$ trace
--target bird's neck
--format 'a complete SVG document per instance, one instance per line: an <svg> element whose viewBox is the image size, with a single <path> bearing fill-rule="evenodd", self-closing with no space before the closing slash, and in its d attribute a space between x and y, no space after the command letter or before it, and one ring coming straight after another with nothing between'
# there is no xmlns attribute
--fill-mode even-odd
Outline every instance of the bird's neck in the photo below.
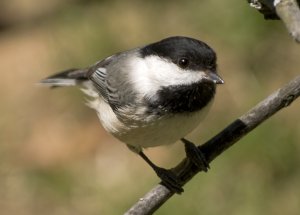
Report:
<svg viewBox="0 0 300 215"><path fill-rule="evenodd" d="M149 101L149 111L152 111L158 114L169 113L173 114L178 113L186 113L198 111L207 105L213 98L215 94L216 88L215 84L207 81L208 82L203 82L195 83L187 85L177 85L162 87L157 93L158 96L152 101Z"/></svg>

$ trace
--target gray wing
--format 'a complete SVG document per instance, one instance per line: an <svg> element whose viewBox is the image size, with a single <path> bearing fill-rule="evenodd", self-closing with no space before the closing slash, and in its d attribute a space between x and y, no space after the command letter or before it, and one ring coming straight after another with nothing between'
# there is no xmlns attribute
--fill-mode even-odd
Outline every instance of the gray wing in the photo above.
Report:
<svg viewBox="0 0 300 215"><path fill-rule="evenodd" d="M111 56L97 63L89 69L88 77L92 82L98 92L104 99L112 108L113 110L117 110L120 107L133 105L137 101L136 95L129 84L128 77L128 66L127 64L128 54L130 51L127 52L119 53Z"/></svg>

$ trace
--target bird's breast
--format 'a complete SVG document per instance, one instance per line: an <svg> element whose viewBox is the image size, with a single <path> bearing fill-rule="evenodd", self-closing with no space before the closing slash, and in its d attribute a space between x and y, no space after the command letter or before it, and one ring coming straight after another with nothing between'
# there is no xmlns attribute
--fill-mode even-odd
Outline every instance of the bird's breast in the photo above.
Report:
<svg viewBox="0 0 300 215"><path fill-rule="evenodd" d="M210 103L199 111L197 111L190 113L180 113L162 117L159 118L150 122L144 122L139 126L133 127L125 132L121 133L115 134L116 137L122 141L130 145L138 148L142 148L155 147L155 146L171 144L184 137L189 133L196 128L206 115L212 103Z"/></svg>

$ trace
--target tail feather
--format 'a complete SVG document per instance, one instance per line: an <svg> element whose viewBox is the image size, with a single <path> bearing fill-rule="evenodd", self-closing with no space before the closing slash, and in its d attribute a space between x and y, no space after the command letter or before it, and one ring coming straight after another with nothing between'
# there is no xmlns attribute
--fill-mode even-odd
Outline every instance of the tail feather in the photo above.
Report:
<svg viewBox="0 0 300 215"><path fill-rule="evenodd" d="M57 87L74 86L79 84L83 82L84 81L88 80L87 75L87 69L70 69L53 75L41 80L39 83L42 85L52 87L52 88Z"/></svg>

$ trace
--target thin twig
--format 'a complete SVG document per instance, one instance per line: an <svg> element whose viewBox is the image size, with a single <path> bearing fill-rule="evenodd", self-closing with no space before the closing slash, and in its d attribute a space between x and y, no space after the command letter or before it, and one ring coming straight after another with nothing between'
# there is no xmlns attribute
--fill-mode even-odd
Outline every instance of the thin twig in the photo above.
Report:
<svg viewBox="0 0 300 215"><path fill-rule="evenodd" d="M281 19L285 25L289 33L293 38L296 42L300 43L300 12L299 8L300 0L247 0L250 6L256 9L263 14L265 19Z"/></svg>
<svg viewBox="0 0 300 215"><path fill-rule="evenodd" d="M289 105L300 96L300 75L286 85L276 91L245 114L236 120L214 137L202 145L198 147L204 154L209 163L244 136L270 117L283 108ZM125 215L148 215L154 212L170 198L175 194L162 185L160 184L152 189L125 213ZM173 169L182 181L183 184L185 184L200 171L197 168L185 158L182 162L181 162Z"/></svg>
<svg viewBox="0 0 300 215"><path fill-rule="evenodd" d="M276 9L277 15L279 16L286 26L290 34L294 39L296 42L300 43L300 12L299 7L296 1L297 0L274 0L274 5Z"/></svg>

